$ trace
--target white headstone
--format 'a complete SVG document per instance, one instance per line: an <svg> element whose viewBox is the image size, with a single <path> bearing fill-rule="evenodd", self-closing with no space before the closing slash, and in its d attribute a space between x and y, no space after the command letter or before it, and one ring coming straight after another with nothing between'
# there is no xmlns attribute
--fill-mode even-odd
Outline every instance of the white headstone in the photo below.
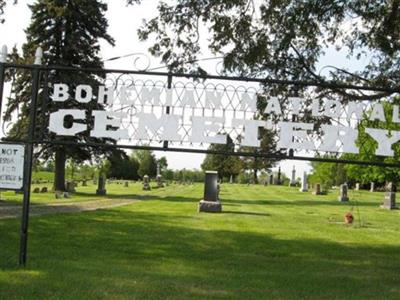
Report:
<svg viewBox="0 0 400 300"><path fill-rule="evenodd" d="M303 173L301 184L301 187L299 191L302 192L307 192L308 190L307 178L307 174L308 173L304 172Z"/></svg>

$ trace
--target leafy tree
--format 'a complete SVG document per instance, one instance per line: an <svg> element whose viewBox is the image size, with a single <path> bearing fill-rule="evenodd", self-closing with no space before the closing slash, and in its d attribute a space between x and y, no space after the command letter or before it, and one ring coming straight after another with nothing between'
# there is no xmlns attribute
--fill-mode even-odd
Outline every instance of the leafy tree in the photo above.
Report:
<svg viewBox="0 0 400 300"><path fill-rule="evenodd" d="M309 181L314 184L318 183L321 184L324 190L328 190L332 188L332 186L338 186L343 183L347 182L347 175L345 167L343 164L340 164L328 162L312 162L311 165L313 169L311 175L309 175Z"/></svg>
<svg viewBox="0 0 400 300"><path fill-rule="evenodd" d="M135 152L135 155L139 163L139 167L138 172L139 176L142 177L145 175L152 177L156 176L157 172L157 161L153 153L149 150L139 150Z"/></svg>
<svg viewBox="0 0 400 300"><path fill-rule="evenodd" d="M217 144L213 144L209 146L208 150L218 152L225 153L227 154L207 154L201 166L202 170L206 171L211 170L217 171L220 178L230 178L230 176L237 176L240 172L242 168L242 162L239 157L230 155L234 149L234 145L229 137L227 145Z"/></svg>
<svg viewBox="0 0 400 300"><path fill-rule="evenodd" d="M138 171L139 167L139 163L137 159L134 155L128 156L124 153L124 155L120 155L116 153L107 159L109 160L110 166L107 173L107 177L111 178L131 180L138 180L139 178Z"/></svg>
<svg viewBox="0 0 400 300"><path fill-rule="evenodd" d="M98 40L102 39L113 45L114 41L106 32L108 25L104 15L108 5L98 0L39 0L29 6L32 12L32 21L26 30L27 41L23 46L23 58L14 51L11 56L14 61L20 63L32 63L35 51L38 46L42 47L45 53L43 63L49 65L56 65L89 68L102 68L103 64L99 56L100 46ZM65 190L65 163L68 158L78 162L89 160L92 156L99 157L102 153L110 154L110 150L98 148L48 145L39 150L43 159L55 158L55 190ZM5 118L9 119L16 110L20 107L21 114L11 133L10 138L22 138L26 133L29 111L37 108L30 108L31 77L29 72L18 70L13 88L13 97L9 99L5 113ZM94 86L99 84L102 79L100 75L91 74L83 72L48 72L48 81L53 83L57 82L70 83L72 87L71 95L77 82ZM50 102L48 111L54 111L60 108L97 109L102 109L101 105L94 101L85 105L80 104L70 98L67 102L59 103ZM88 123L88 131L73 137L62 137L62 141L77 142L91 142L114 143L110 140L90 138L88 133L92 127ZM47 127L47 113L38 114L37 126L42 129ZM52 139L57 140L61 138L51 135ZM40 94L38 108L43 98Z"/></svg>
<svg viewBox="0 0 400 300"><path fill-rule="evenodd" d="M324 82L329 75L334 81L341 80L347 82L394 87L398 86L398 68L400 44L400 24L398 20L400 9L399 1L377 1L355 0L321 1L310 0L256 1L249 0L201 1L182 0L175 2L160 2L158 6L158 16L145 22L139 33L141 40L152 40L151 53L162 58L163 62L173 69L192 68L193 62L201 54L202 46L209 36L208 46L212 52L224 56L224 66L227 71L234 71L244 75L258 75L281 79L310 80ZM316 71L316 65L327 47L335 47L346 51L350 58L359 59L365 56L370 60L361 71L353 71L331 68L329 74L323 75ZM339 91L343 95L350 95L357 98L372 99L382 96L381 92L366 95L348 94L350 91ZM141 2L137 0L128 0L130 4ZM201 30L201 26L207 27L207 31Z"/></svg>
<svg viewBox="0 0 400 300"><path fill-rule="evenodd" d="M168 163L166 157L162 156L164 157L161 157L161 158L157 160L157 164L158 164L160 168L160 171L162 174L163 170L167 169L168 165Z"/></svg>

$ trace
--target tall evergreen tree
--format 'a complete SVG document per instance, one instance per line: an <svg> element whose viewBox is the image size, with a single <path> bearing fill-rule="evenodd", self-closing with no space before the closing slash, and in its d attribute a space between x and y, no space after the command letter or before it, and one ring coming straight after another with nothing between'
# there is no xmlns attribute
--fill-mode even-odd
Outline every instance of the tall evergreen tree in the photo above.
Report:
<svg viewBox="0 0 400 300"><path fill-rule="evenodd" d="M99 56L100 47L98 40L102 39L114 46L114 41L111 36L107 34L108 23L104 15L108 6L99 0L39 0L29 6L32 12L31 25L26 29L27 41L23 46L23 54L21 58L15 51L12 55L13 60L20 63L32 63L35 50L38 46L42 47L44 54L43 64L52 65L91 68L102 68L103 64ZM9 119L16 110L20 108L21 116L11 132L11 137L20 138L24 136L28 122L29 111L36 108L30 106L31 77L29 72L18 70L13 88L13 96L9 99L5 117ZM85 147L45 145L40 152L44 160L54 156L55 164L55 190L65 190L65 163L67 158L71 158L78 162L90 159L93 155L97 156L105 153L106 149L96 149ZM92 74L84 72L51 71L47 73L49 83L63 82L71 85L71 94L73 94L75 84L84 83L92 85L98 85L102 78L102 74ZM103 109L96 101L83 105L70 98L67 102L55 103L50 101L48 111L54 111L61 108L96 109ZM92 126L88 121L88 130L74 137L61 138L65 141L85 142L86 141L99 142L99 139L90 138L88 133ZM42 129L47 127L47 115L43 113L38 115L37 125ZM39 95L39 108L44 98ZM110 140L101 140L101 142L114 142ZM60 137L51 136L51 138L56 140Z"/></svg>

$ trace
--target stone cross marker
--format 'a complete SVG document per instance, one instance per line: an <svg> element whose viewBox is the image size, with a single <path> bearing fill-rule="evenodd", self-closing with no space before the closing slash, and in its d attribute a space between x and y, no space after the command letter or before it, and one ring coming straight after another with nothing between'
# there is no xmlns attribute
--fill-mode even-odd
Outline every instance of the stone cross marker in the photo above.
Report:
<svg viewBox="0 0 400 300"><path fill-rule="evenodd" d="M145 191L151 190L149 182L149 177L148 175L144 175L143 178L143 190L147 190Z"/></svg>
<svg viewBox="0 0 400 300"><path fill-rule="evenodd" d="M293 167L292 173L291 175L291 179L289 185L291 187L297 186L296 185L296 170L294 165Z"/></svg>
<svg viewBox="0 0 400 300"><path fill-rule="evenodd" d="M308 190L307 178L307 174L308 173L304 172L303 173L301 184L301 187L299 191L302 192L307 192Z"/></svg>
<svg viewBox="0 0 400 300"><path fill-rule="evenodd" d="M390 210L399 208L396 205L396 190L397 190L395 185L393 182L389 182L386 186L385 189L386 191L384 196L384 200L381 206L381 208L389 209Z"/></svg>
<svg viewBox="0 0 400 300"><path fill-rule="evenodd" d="M205 177L204 194L203 200L199 201L199 212L222 212L222 207L221 203L219 200L218 174L216 171L206 171Z"/></svg>
<svg viewBox="0 0 400 300"><path fill-rule="evenodd" d="M347 202L349 201L348 194L348 187L346 183L341 185L340 186L340 194L338 198L339 201L342 202Z"/></svg>
<svg viewBox="0 0 400 300"><path fill-rule="evenodd" d="M106 195L106 191L105 187L106 183L106 179L104 175L100 175L99 179L98 180L98 189L96 190L96 194L99 195Z"/></svg>

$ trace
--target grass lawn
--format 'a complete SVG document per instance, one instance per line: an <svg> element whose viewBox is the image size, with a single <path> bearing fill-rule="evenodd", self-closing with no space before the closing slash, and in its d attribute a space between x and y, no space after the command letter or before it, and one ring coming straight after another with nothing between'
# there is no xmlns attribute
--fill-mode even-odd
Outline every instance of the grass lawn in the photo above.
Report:
<svg viewBox="0 0 400 300"><path fill-rule="evenodd" d="M144 200L128 206L92 212L51 215L31 218L30 227L28 264L26 268L16 267L19 238L20 220L0 220L0 299L242 299L400 299L400 212L379 209L383 193L350 192L351 202L345 205L337 201L337 191L323 196L314 196L309 193L299 193L296 188L236 185L222 184L221 196L224 214L197 214L197 204L203 193L203 185L185 186L174 185L146 193L137 185L127 188L115 184L107 187L111 197L139 197ZM79 187L77 197L93 199L94 186ZM343 225L343 215L352 210L357 220L353 226ZM357 210L362 218L359 222Z"/></svg>

